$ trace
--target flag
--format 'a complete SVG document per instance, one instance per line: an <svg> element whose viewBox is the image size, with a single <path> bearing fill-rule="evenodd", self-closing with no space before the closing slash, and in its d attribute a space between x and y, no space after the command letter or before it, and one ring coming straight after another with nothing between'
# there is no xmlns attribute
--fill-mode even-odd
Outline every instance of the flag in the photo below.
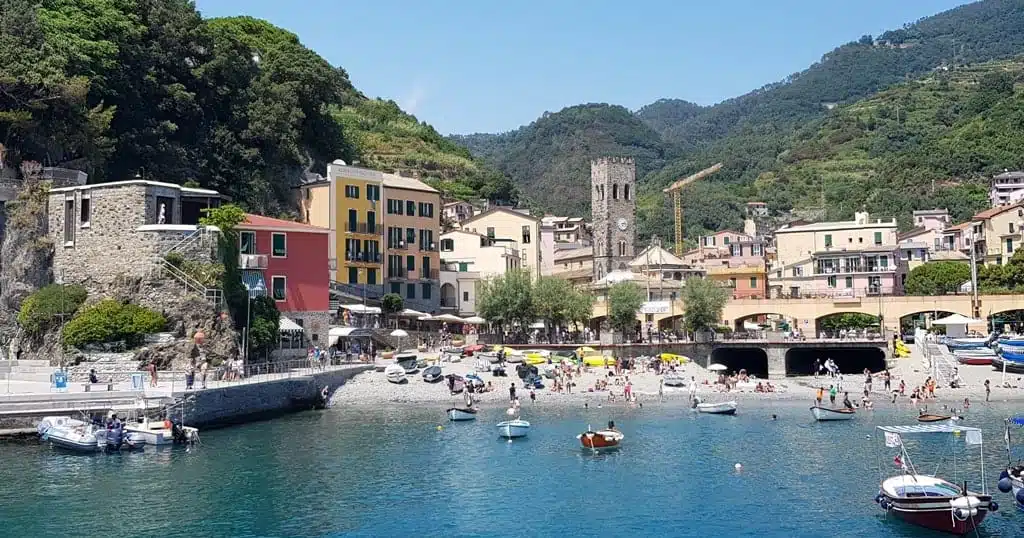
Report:
<svg viewBox="0 0 1024 538"><path fill-rule="evenodd" d="M982 444L982 435L981 431L973 430L968 430L965 441L969 445L978 445Z"/></svg>
<svg viewBox="0 0 1024 538"><path fill-rule="evenodd" d="M885 432L885 441L886 447L892 448L901 446L901 440L899 434L894 432Z"/></svg>
<svg viewBox="0 0 1024 538"><path fill-rule="evenodd" d="M901 458L899 454L897 454L894 458L893 462L895 466L903 468L903 463Z"/></svg>

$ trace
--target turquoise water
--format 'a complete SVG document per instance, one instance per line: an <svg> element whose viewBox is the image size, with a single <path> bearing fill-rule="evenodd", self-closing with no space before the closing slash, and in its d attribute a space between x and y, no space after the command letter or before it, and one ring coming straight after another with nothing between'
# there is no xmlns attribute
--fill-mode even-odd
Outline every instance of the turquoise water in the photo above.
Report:
<svg viewBox="0 0 1024 538"><path fill-rule="evenodd" d="M0 536L116 535L165 537L368 536L607 536L918 537L943 536L886 518L873 501L879 477L873 426L909 422L913 412L880 410L849 423L813 423L804 404L742 404L737 417L699 415L672 408L560 410L525 407L524 417L535 424L528 438L510 443L498 438L493 425L504 418L502 409L484 410L477 422L450 424L443 420L443 407L398 410L332 409L203 433L203 445L190 451L173 449L112 456L71 454L30 442L0 443ZM1004 458L1000 420L1013 409L974 406L967 423L985 428L988 487L993 490ZM589 424L601 426L612 418L627 436L621 451L596 457L579 450L575 436ZM1009 496L996 493L1002 509L985 521L981 537L1024 536L1024 513L1013 509ZM927 448L944 451L948 440L932 440Z"/></svg>

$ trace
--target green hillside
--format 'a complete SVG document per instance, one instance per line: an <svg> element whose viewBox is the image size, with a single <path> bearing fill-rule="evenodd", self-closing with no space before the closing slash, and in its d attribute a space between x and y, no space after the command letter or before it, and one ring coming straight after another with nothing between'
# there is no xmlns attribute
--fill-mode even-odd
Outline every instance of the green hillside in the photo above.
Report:
<svg viewBox="0 0 1024 538"><path fill-rule="evenodd" d="M354 87L347 74L301 44L297 36L261 20L245 17L204 20L188 0L5 0L0 10L0 136L8 167L25 160L86 170L91 181L120 180L136 177L179 183L193 181L230 195L251 210L286 215L291 211L292 187L300 183L307 172L325 172L326 163L339 158L389 170L412 172L458 197L515 198L510 181L389 101L369 99Z"/></svg>

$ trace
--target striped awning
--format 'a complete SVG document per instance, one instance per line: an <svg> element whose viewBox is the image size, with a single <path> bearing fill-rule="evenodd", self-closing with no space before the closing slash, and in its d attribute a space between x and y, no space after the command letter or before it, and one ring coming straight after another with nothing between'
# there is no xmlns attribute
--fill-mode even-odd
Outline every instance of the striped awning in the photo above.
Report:
<svg viewBox="0 0 1024 538"><path fill-rule="evenodd" d="M241 279L248 292L250 298L258 297L267 295L267 288L263 274L261 270L245 269L241 271Z"/></svg>
<svg viewBox="0 0 1024 538"><path fill-rule="evenodd" d="M290 318L283 316L279 317L279 331L290 331L301 332L303 331L303 327Z"/></svg>
<svg viewBox="0 0 1024 538"><path fill-rule="evenodd" d="M886 432L902 434L945 433L970 432L981 432L981 428L949 424L917 424L919 425L897 426L878 426L878 429Z"/></svg>

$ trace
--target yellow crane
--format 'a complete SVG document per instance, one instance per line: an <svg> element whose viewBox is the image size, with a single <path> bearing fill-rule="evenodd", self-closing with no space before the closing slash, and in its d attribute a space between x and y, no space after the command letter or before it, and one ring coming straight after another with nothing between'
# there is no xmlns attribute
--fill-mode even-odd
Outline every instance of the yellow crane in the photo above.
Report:
<svg viewBox="0 0 1024 538"><path fill-rule="evenodd" d="M718 163L712 166L687 177L678 180L668 187L663 190L664 193L672 195L674 208L675 248L675 252L677 256L683 256L683 216L681 196L681 189L686 186L695 181L715 173L723 167L722 163Z"/></svg>

